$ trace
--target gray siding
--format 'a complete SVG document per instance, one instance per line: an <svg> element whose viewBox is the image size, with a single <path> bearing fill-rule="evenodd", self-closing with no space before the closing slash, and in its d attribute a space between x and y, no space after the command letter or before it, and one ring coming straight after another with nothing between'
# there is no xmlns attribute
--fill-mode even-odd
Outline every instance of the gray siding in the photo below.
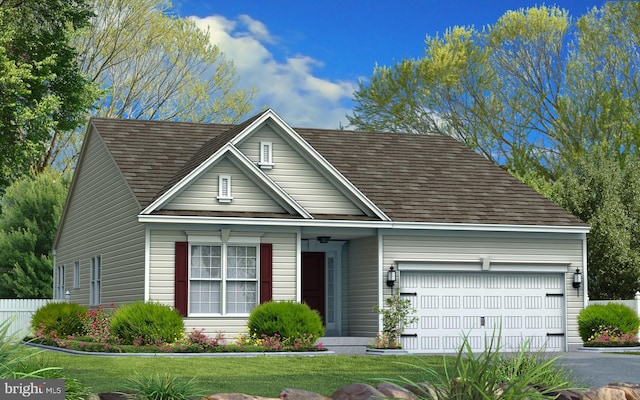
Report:
<svg viewBox="0 0 640 400"><path fill-rule="evenodd" d="M165 229L150 229L150 268L149 301L157 301L171 306L175 305L174 289L175 269L175 242L188 240L185 230ZM297 263L296 246L297 237L295 233L277 232L266 232L262 235L261 243L273 243L273 300L296 300L296 268ZM199 329L205 329L207 333L212 334L217 331L224 332L227 338L235 338L246 326L246 317L233 317L221 316L219 317L185 317L185 325L188 331L194 328ZM212 228L212 230L202 232L215 233L220 228Z"/></svg>
<svg viewBox="0 0 640 400"><path fill-rule="evenodd" d="M330 214L363 215L362 211L357 207L345 196L339 192L335 186L304 158L286 141L269 126L265 125L240 145L239 149L249 158L256 163L260 160L259 156L260 142L264 141L273 142L273 156L274 168L265 171L273 180L306 209L313 214Z"/></svg>
<svg viewBox="0 0 640 400"><path fill-rule="evenodd" d="M349 283L350 281L348 311L349 315L348 330L350 336L373 337L379 332L379 316L371 310L378 302L378 292L379 278L375 273L378 268L378 246L377 237L368 237L350 241L349 254Z"/></svg>
<svg viewBox="0 0 640 400"><path fill-rule="evenodd" d="M193 182L163 208L171 210L195 210L218 211L261 212L269 212L280 213L285 211L271 197L260 188L242 171L226 158L214 165L207 171ZM221 203L216 199L218 195L219 175L229 175L231 179L231 192L233 199L230 203Z"/></svg>
<svg viewBox="0 0 640 400"><path fill-rule="evenodd" d="M548 262L571 263L569 271L565 276L566 280L565 299L566 299L568 344L572 347L581 344L577 331L577 315L583 307L584 294L577 295L576 290L572 287L573 271L577 268L583 269L582 260L582 242L580 235L496 233L455 233L436 232L412 235L384 234L384 266L388 266L398 261L453 260L477 260L481 257L488 257L493 260L508 261L516 263ZM387 270L383 267L380 273L385 274Z"/></svg>
<svg viewBox="0 0 640 400"><path fill-rule="evenodd" d="M56 250L56 265L66 265L65 278L66 288L71 294L71 301L89 306L90 257L102 256L102 271L101 302L107 306L111 303L118 305L142 299L144 287L144 245L145 227L137 222L137 215L140 209L131 192L98 135L90 134L86 139L85 152L74 178L74 189L69 196L66 212L60 228ZM80 261L80 288L73 288L74 261Z"/></svg>

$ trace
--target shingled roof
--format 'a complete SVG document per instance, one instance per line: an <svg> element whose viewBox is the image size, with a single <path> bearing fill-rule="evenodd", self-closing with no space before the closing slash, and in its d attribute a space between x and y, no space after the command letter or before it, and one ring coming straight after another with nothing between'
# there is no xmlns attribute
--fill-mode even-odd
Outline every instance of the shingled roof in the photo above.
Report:
<svg viewBox="0 0 640 400"><path fill-rule="evenodd" d="M394 221L409 222L557 226L587 227L582 221L452 138L443 136L361 132L339 130L303 129L293 129ZM95 118L91 122L104 141L142 208L148 206L151 202L237 134L256 117L239 125L185 123Z"/></svg>

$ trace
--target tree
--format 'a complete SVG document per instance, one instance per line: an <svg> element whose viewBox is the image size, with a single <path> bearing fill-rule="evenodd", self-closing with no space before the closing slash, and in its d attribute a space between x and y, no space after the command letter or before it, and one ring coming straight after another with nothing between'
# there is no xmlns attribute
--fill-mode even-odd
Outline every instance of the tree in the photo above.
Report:
<svg viewBox="0 0 640 400"><path fill-rule="evenodd" d="M640 2L612 2L581 17L575 24L566 11L556 8L541 7L509 11L493 25L479 31L471 27L450 28L442 37L426 37L425 58L404 60L391 67L377 66L369 82L361 82L355 94L354 114L347 119L358 129L403 131L414 133L446 134L456 137L497 164L503 165L517 175L537 174L552 182L564 164L580 157L592 148L605 144L620 150L620 158L634 151L640 143L638 110L640 106L640 57L636 50L640 44Z"/></svg>
<svg viewBox="0 0 640 400"><path fill-rule="evenodd" d="M594 299L625 299L632 298L635 292L640 290L640 207L640 157L635 155L629 156L624 164L618 161L616 155L601 149L596 149L573 163L552 186L550 196L554 200L585 221L589 221L591 230L587 238L587 258L589 262L588 287L590 297Z"/></svg>
<svg viewBox="0 0 640 400"><path fill-rule="evenodd" d="M39 171L50 162L53 155L48 145L57 132L72 130L82 123L93 100L94 91L78 70L75 50L67 43L73 31L85 25L92 13L83 0L0 0L0 99L0 193L16 178L33 170Z"/></svg>
<svg viewBox="0 0 640 400"><path fill-rule="evenodd" d="M592 226L588 236L590 297L599 298L606 296L627 297L639 288L640 274L637 254L640 248L635 220L639 217L636 198L640 198L640 186L634 183L622 189L620 179L636 182L637 153L640 143L640 60L640 2L609 2L599 9L594 9L574 22L566 11L553 7L539 7L507 12L494 24L479 31L471 27L455 27L446 31L442 37L427 37L424 58L403 60L391 67L376 66L370 81L361 83L355 94L354 114L347 118L356 129L385 130L451 135L570 210ZM592 163L602 169L597 171L587 163ZM608 187L608 179L615 183Z"/></svg>
<svg viewBox="0 0 640 400"><path fill-rule="evenodd" d="M69 179L58 172L46 169L35 177L23 177L8 187L2 199L3 214L0 219L0 298L52 298L52 265L51 250L67 192Z"/></svg>

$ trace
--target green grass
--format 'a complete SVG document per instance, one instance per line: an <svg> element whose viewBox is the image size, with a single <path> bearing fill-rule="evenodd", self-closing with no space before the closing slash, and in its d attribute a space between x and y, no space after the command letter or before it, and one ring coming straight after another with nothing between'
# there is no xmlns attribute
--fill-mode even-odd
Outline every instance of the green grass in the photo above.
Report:
<svg viewBox="0 0 640 400"><path fill-rule="evenodd" d="M266 397L277 397L283 388L303 389L329 396L338 388L355 383L367 383L375 385L379 379L396 379L402 376L413 381L422 381L425 373L411 365L443 370L443 356L358 356L336 355L306 357L300 356L212 357L194 357L174 358L170 357L94 356L80 356L47 351L38 355L44 364L63 367L62 374L67 377L74 378L89 387L92 393L100 393L126 390L128 378L135 377L136 372L142 375L169 375L186 380L192 379L197 391L206 394L237 392Z"/></svg>

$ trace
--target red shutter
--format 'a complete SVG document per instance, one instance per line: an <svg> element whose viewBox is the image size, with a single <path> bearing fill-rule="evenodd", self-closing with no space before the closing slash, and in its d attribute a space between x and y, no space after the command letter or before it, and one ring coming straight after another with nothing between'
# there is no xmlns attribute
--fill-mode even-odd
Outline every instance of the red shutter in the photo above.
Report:
<svg viewBox="0 0 640 400"><path fill-rule="evenodd" d="M175 308L180 314L182 316L186 317L188 313L188 270L187 266L188 262L188 242L175 242Z"/></svg>
<svg viewBox="0 0 640 400"><path fill-rule="evenodd" d="M272 243L262 243L260 246L260 304L272 300Z"/></svg>

